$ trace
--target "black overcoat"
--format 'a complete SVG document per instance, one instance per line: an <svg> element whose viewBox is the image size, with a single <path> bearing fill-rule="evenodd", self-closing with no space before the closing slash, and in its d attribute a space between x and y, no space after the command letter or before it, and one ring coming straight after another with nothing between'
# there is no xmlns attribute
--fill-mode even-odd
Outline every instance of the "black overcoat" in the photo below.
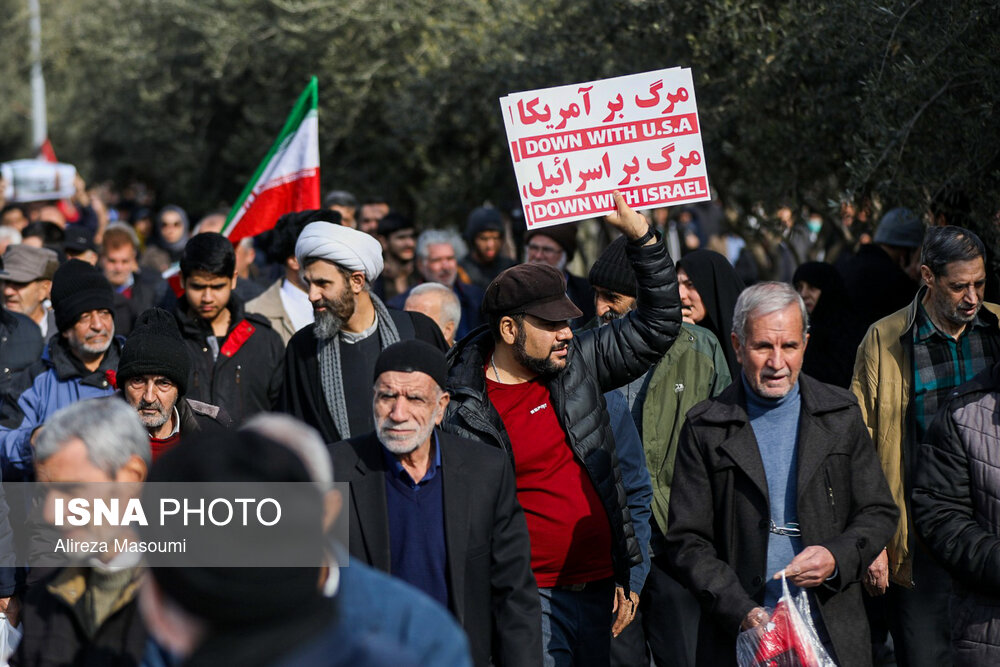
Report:
<svg viewBox="0 0 1000 667"><path fill-rule="evenodd" d="M502 452L485 444L437 431L440 450L450 607L467 634L476 666L496 666L529 667L542 664L541 606L530 558L530 540L523 511L517 500L513 471ZM336 481L350 483L349 544L350 555L379 570L391 573L389 524L386 494L386 468L381 446L373 432L331 446Z"/></svg>
<svg viewBox="0 0 1000 667"><path fill-rule="evenodd" d="M743 382L736 381L716 398L702 402L690 410L681 433L670 500L667 553L680 578L699 600L702 610L698 642L698 665L735 665L735 640L746 613L762 603L766 578L774 574L766 571L769 518L768 486L758 444L747 416ZM871 665L869 632L861 595L861 577L895 531L898 515L855 398L850 392L800 374L801 410L797 454L797 507L803 546L822 545L831 551L837 563L837 576L813 590L840 665Z"/></svg>

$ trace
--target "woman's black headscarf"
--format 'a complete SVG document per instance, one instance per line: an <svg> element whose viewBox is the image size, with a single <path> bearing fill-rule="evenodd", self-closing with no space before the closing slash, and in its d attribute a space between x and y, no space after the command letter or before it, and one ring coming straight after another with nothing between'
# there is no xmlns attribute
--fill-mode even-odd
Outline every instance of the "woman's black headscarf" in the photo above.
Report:
<svg viewBox="0 0 1000 667"><path fill-rule="evenodd" d="M685 271L700 296L706 311L706 318L697 324L712 331L716 336L726 357L733 378L737 378L741 368L736 359L731 340L732 324L736 301L745 286L726 257L712 250L697 250L686 255L677 262L677 268Z"/></svg>
<svg viewBox="0 0 1000 667"><path fill-rule="evenodd" d="M802 371L815 379L849 389L857 348L865 333L854 312L841 275L832 265L822 262L806 262L798 267L793 276L793 286L803 281L822 291L810 317L810 339L806 349Z"/></svg>

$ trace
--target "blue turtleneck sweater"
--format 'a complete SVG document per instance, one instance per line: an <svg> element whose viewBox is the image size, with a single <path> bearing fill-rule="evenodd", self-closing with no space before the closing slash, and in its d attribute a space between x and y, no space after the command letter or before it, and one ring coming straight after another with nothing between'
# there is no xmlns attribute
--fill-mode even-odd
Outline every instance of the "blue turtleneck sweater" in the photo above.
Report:
<svg viewBox="0 0 1000 667"><path fill-rule="evenodd" d="M741 378L747 398L747 411L758 445L766 476L769 498L770 519L776 526L786 526L791 523L797 523L797 448L801 399L797 382L787 395L778 399L765 398L754 393L741 372ZM787 565L802 548L801 538L775 534L769 533L767 556L767 580L764 603L768 607L773 607L782 594L781 581L769 578ZM795 592L793 585L789 584L791 592Z"/></svg>

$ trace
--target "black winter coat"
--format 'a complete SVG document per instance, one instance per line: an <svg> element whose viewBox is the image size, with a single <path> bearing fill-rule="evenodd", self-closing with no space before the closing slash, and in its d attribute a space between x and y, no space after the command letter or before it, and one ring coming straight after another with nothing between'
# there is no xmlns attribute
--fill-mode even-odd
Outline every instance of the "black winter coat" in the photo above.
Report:
<svg viewBox="0 0 1000 667"><path fill-rule="evenodd" d="M950 393L948 401L939 410L919 451L914 470L911 503L914 524L928 549L954 579L950 603L951 646L958 665L996 665L1000 660L1000 626L995 622L1000 604L1000 470L997 466L997 453L1000 449L1000 428L997 424L997 415L1000 410L1000 367L998 363Z"/></svg>
<svg viewBox="0 0 1000 667"><path fill-rule="evenodd" d="M735 642L740 625L749 611L762 604L766 579L775 573L766 571L770 516L767 480L757 441L747 415L744 384L737 380L716 398L703 401L690 410L680 436L670 500L666 553L680 580L697 596L702 608L696 664L714 667L736 664ZM828 549L836 559L837 577L811 590L841 666L871 665L868 626L861 596L861 576L895 531L898 514L855 397L850 392L799 374L801 408L797 450L797 509L803 546L820 545Z"/></svg>
<svg viewBox="0 0 1000 667"><path fill-rule="evenodd" d="M156 270L145 268L133 274L133 284L130 291L131 295L127 297L115 291L113 305L114 312L115 332L120 335L126 336L130 333L139 315L149 308L163 305L168 289L168 284Z"/></svg>
<svg viewBox="0 0 1000 667"><path fill-rule="evenodd" d="M28 317L22 314L9 311L0 306L0 371L0 397L7 395L15 374L40 359L44 345L39 327Z"/></svg>
<svg viewBox="0 0 1000 667"><path fill-rule="evenodd" d="M565 369L548 383L556 415L566 434L567 442L586 470L608 514L612 538L612 557L617 583L629 590L629 568L641 562L641 553L634 533L603 393L624 385L641 376L667 352L680 330L681 316L677 282L673 264L662 241L640 248L627 244L627 254L635 270L638 292L638 308L626 317L599 328L581 332L570 341ZM494 343L490 332L484 327L470 333L449 352L450 370L447 384L452 397L442 426L444 430L499 447L513 459L512 448L501 419L486 393L484 366L491 357Z"/></svg>
<svg viewBox="0 0 1000 667"><path fill-rule="evenodd" d="M186 300L180 300L174 312L192 360L192 369L185 397L223 408L237 425L259 412L271 410L280 390L284 370L284 347L280 335L273 331L266 317L253 313L245 313L242 302L233 294L228 305L232 317L226 340L220 342L220 352L215 360L206 338L212 335L210 326L190 311Z"/></svg>

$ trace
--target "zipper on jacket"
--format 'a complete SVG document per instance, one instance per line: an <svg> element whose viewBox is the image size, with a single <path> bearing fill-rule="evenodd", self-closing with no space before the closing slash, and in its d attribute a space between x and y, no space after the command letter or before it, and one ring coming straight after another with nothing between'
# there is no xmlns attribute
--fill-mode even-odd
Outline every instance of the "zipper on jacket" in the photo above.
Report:
<svg viewBox="0 0 1000 667"><path fill-rule="evenodd" d="M241 384L241 365L237 363L235 375L235 380L238 398L239 398L240 416L243 417L244 413L244 399Z"/></svg>

